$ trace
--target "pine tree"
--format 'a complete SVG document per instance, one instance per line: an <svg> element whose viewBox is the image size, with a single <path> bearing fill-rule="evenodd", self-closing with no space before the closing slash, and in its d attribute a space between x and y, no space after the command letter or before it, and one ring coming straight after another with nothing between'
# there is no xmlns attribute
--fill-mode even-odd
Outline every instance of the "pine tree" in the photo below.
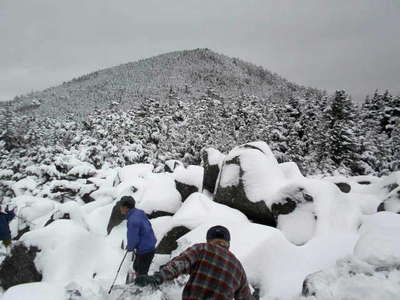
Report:
<svg viewBox="0 0 400 300"><path fill-rule="evenodd" d="M338 166L348 167L353 171L358 172L359 162L360 158L357 153L359 149L359 145L357 140L355 128L356 128L355 119L356 113L356 109L350 98L348 96L345 91L341 90L336 92L330 104L330 106L327 112L328 126L328 137L327 150L329 154L329 158Z"/></svg>

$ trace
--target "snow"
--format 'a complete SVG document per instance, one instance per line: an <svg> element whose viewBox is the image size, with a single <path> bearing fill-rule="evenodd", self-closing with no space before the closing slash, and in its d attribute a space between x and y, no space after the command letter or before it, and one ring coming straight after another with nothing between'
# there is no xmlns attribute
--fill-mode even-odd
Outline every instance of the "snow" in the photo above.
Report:
<svg viewBox="0 0 400 300"><path fill-rule="evenodd" d="M360 237L354 251L355 256L363 260L372 265L384 267L385 266L400 265L400 239L399 235L400 227L400 215L389 212L381 212L374 215L364 217L363 224L360 229Z"/></svg>
<svg viewBox="0 0 400 300"><path fill-rule="evenodd" d="M175 187L175 183L173 177L168 174L162 174L149 174L146 177L146 181L140 196L135 198L137 207L143 210L147 213L151 213L157 210L171 213L175 213L179 208L181 204L181 196Z"/></svg>
<svg viewBox="0 0 400 300"><path fill-rule="evenodd" d="M259 150L246 148L236 148L228 154L226 160L231 159L239 154L240 160L240 166L243 172L242 180L247 197L252 202L265 201L268 207L271 204L269 200L285 183L285 178L283 173L279 167L275 157L268 155L268 156ZM227 174L230 174L229 178L230 182L234 182L235 177L239 177L238 174L239 172L236 168L235 172L231 171ZM224 167L221 177L221 186L226 186L224 178L225 174ZM267 153L271 150L264 149Z"/></svg>
<svg viewBox="0 0 400 300"><path fill-rule="evenodd" d="M27 177L25 178L20 180L14 184L12 185L12 189L15 195L18 196L23 195L27 193L29 194L35 189L38 184L37 183L34 179L33 177Z"/></svg>
<svg viewBox="0 0 400 300"><path fill-rule="evenodd" d="M400 187L399 187L390 192L389 194L385 200L384 199L385 210L393 212L398 213L400 212Z"/></svg>
<svg viewBox="0 0 400 300"><path fill-rule="evenodd" d="M397 300L400 292L400 288L399 284L400 278L400 271L395 269L381 272L377 271L375 267L353 257L349 257L344 259L339 260L334 267L314 275L312 286L318 295L315 296L297 298L304 300L335 300L340 299L363 300L367 299Z"/></svg>
<svg viewBox="0 0 400 300"><path fill-rule="evenodd" d="M173 173L174 178L179 182L197 187L199 191L200 190L202 189L202 186L204 171L203 167L193 165L189 165L189 166L185 168L186 167L180 166L176 167Z"/></svg>
<svg viewBox="0 0 400 300"><path fill-rule="evenodd" d="M244 223L249 222L246 216L238 210L230 208L224 205L217 203L200 193L194 193L189 196L172 218L174 225L183 225L190 229L194 229L204 223L210 222L227 221L233 221L238 223Z"/></svg>
<svg viewBox="0 0 400 300"><path fill-rule="evenodd" d="M291 196L297 204L296 210L286 215L279 215L276 228L252 223L242 212L213 201L213 195L193 193L182 204L180 194L176 189L175 180L201 188L204 171L201 166L177 166L172 173L153 173L154 169L150 164L129 165L123 168L104 168L96 171L93 178L68 181L61 180L55 171L47 183L41 184L37 176L29 176L12 184L16 197L6 199L5 204L9 202L17 206L18 217L10 223L13 237L25 223L32 230L21 237L21 241L28 245L38 246L41 250L36 256L35 264L43 275L43 282L15 286L4 293L2 299L68 299L66 290L79 289L85 300L110 299L106 294L124 254L121 244L126 245L126 220L114 228L108 236L106 230L114 203L126 194L135 197L137 207L150 214L155 211L169 212L174 215L150 219L159 243L168 231L177 226L186 226L191 231L178 240L178 249L173 252L172 257L195 243L205 242L206 232L212 225L225 225L231 232L231 250L243 264L251 284L261 288L261 300L274 299L284 300L303 299L315 300L352 299L397 299L399 292L400 272L397 268L400 264L400 215L392 212L376 212L377 206L386 198L386 207L395 211L399 208L396 198L398 188L389 193L387 186L400 182L399 172L380 178L372 176L311 178L302 176L296 164L290 162L278 164L267 144L260 142L246 144L262 150L242 146L236 147L226 157L216 149L208 148L210 163L223 165L218 184L222 187L238 185L241 177L247 197L251 202L264 201L268 207ZM53 198L52 188L69 188L80 195L99 188L91 194L95 201L86 204L77 197L63 203ZM66 157L58 162L65 164L75 177L89 176L84 170L89 165ZM318 296L300 297L304 278L316 272L312 282ZM179 298L182 288L175 284L165 288L172 299ZM156 255L150 272L156 271L158 267L168 261L168 256ZM122 284L131 262L126 259L116 283ZM334 182L346 182L352 187L350 193L342 193ZM240 165L225 163L239 155ZM160 291L147 298L162 299ZM53 214L55 221L43 227ZM71 220L58 219L67 213ZM304 200L306 193L313 201ZM359 184L366 180L371 184ZM38 171L32 166L31 172Z"/></svg>
<svg viewBox="0 0 400 300"><path fill-rule="evenodd" d="M65 291L62 285L58 285L50 284L46 282L39 282L35 283L30 283L18 285L10 288L5 293L1 299L4 300L49 300L64 299L66 295L65 296Z"/></svg>
<svg viewBox="0 0 400 300"><path fill-rule="evenodd" d="M235 164L224 164L220 173L220 177L219 184L223 188L231 186L236 186L239 184L240 174L240 166L239 166Z"/></svg>
<svg viewBox="0 0 400 300"><path fill-rule="evenodd" d="M0 169L0 179L12 177L14 174L15 173L11 170L5 169Z"/></svg>
<svg viewBox="0 0 400 300"><path fill-rule="evenodd" d="M35 264L42 273L44 282L64 283L73 281L90 282L93 278L93 274L96 274L97 280L103 280L110 281L115 270L122 258L123 253L118 244L109 243L105 237L90 232L86 230L77 223L66 220L57 220L47 226L27 233L20 239L27 245L37 246L42 250L36 257Z"/></svg>
<svg viewBox="0 0 400 300"><path fill-rule="evenodd" d="M68 173L68 175L73 176L82 177L86 176L87 177L94 176L92 175L96 174L96 169L90 164L86 162L85 162L80 165L73 167Z"/></svg>
<svg viewBox="0 0 400 300"><path fill-rule="evenodd" d="M208 148L204 150L207 152L208 156L208 161L209 165L218 165L220 168L222 165L222 163L224 159L225 155L220 152L219 150L212 148Z"/></svg>
<svg viewBox="0 0 400 300"><path fill-rule="evenodd" d="M284 162L286 163L281 163L280 162L279 167L288 181L289 180L293 179L302 178L303 176L301 173L299 168L296 163L292 162Z"/></svg>
<svg viewBox="0 0 400 300"><path fill-rule="evenodd" d="M124 167L119 170L118 175L121 181L122 182L129 181L133 179L139 178L143 178L144 177L153 171L153 165L149 164L135 164L133 165L129 165Z"/></svg>
<svg viewBox="0 0 400 300"><path fill-rule="evenodd" d="M312 212L312 208L307 208L313 205L312 204L308 204L302 207L287 215L280 215L277 222L278 224L277 228L280 229L288 240L297 245L301 245L309 240L313 237L315 230L315 216Z"/></svg>

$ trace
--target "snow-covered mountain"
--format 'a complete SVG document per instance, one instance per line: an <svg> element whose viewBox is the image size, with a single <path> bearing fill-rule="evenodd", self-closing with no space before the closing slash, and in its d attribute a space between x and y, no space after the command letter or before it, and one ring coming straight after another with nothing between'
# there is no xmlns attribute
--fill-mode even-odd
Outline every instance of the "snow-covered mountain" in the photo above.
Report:
<svg viewBox="0 0 400 300"><path fill-rule="evenodd" d="M10 223L15 245L9 255L0 257L0 285L5 290L1 300L47 300L179 299L185 277L154 291L147 290L136 296L124 285L117 287L111 296L106 294L124 252L126 224L118 213L118 200L125 195L132 195L150 218L158 239L158 251L151 272L193 243L204 241L205 232L213 224L227 225L232 234L232 250L243 263L252 287L265 300L397 299L400 292L400 241L398 233L400 228L400 97L377 92L361 107L356 107L344 91L338 90L332 95L293 84L259 67L203 49L176 52L96 72L73 80L60 86L20 97L0 107L0 202L17 207L17 218ZM123 283L129 265L126 261L118 278L119 285Z"/></svg>
<svg viewBox="0 0 400 300"><path fill-rule="evenodd" d="M270 101L287 102L289 98L320 93L316 90L302 87L290 82L267 70L236 58L232 58L219 54L207 49L195 49L197 50L178 51L94 72L74 79L59 86L16 98L14 104L16 110L25 113L61 118L70 113L77 118L83 117L97 109L102 110L116 104L119 110L124 111L135 108L146 99L151 98L160 102L172 96L185 100L196 99L205 94L207 90L212 90L222 97L228 98L237 97L241 95L254 95Z"/></svg>
<svg viewBox="0 0 400 300"><path fill-rule="evenodd" d="M126 260L117 281L119 286L109 296L107 292L124 253L126 242L126 221L119 219L114 210L121 196L130 195L136 199L138 208L143 209L149 216L158 240L158 251L151 272L189 246L204 241L207 229L213 225L220 224L228 227L232 235L231 249L244 265L251 286L259 292L261 299L354 300L376 299L395 300L400 292L400 238L398 234L400 227L400 172L383 177L366 176L350 177L304 177L294 162L278 163L267 144L260 141L237 146L226 154L210 148L204 150L202 166L191 165L186 167L178 161L167 161L167 171L156 173L151 164L134 164L119 168L98 169L69 155L58 159L63 162L64 170L31 168L31 176L17 181L5 180L12 177L12 170L0 174L15 196L5 198L3 204L16 205L18 217L11 224L13 237L20 236L9 256L0 265L0 284L7 289L1 300L30 299L50 300L179 299L185 277L154 291L146 290L137 296L130 293L136 289L122 285L130 262ZM36 283L20 284L32 281L41 281Z"/></svg>

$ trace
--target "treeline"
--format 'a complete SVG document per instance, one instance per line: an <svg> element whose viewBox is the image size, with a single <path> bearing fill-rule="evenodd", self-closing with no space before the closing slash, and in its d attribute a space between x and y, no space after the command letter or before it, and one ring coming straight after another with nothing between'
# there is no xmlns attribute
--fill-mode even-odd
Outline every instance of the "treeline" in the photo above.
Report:
<svg viewBox="0 0 400 300"><path fill-rule="evenodd" d="M400 97L378 92L367 98L363 106L356 106L344 91L338 91L332 95L321 94L310 97L292 97L284 104L255 96L243 95L239 97L226 98L210 88L201 97L182 101L172 88L163 100L144 98L128 111L121 109L117 100L108 110L98 110L93 107L93 112L81 122L72 115L64 121L50 118L38 118L13 112L5 106L0 110L0 169L11 169L22 177L27 167L33 164L52 164L57 153L71 153L99 168L107 164L111 166L121 166L132 163L147 162L161 168L167 159L178 159L188 163L200 163L200 150L205 147L213 147L226 152L235 145L257 140L262 140L268 143L280 161L295 161L305 174L328 173L338 172L344 174L383 174L400 169Z"/></svg>

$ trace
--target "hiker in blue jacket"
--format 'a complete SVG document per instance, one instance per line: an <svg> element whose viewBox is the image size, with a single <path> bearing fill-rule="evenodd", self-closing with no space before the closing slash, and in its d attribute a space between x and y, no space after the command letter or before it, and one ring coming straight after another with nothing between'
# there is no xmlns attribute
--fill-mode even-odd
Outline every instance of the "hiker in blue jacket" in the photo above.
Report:
<svg viewBox="0 0 400 300"><path fill-rule="evenodd" d="M15 216L15 214L13 210L8 210L8 207L6 207L5 212L2 212L0 207L0 239L3 243L6 248L11 244L11 233L9 227L9 223Z"/></svg>
<svg viewBox="0 0 400 300"><path fill-rule="evenodd" d="M143 210L135 208L135 200L130 196L122 196L120 204L120 213L127 218L127 250L133 252L132 259L135 256L133 267L136 277L140 275L147 275L148 272L155 253L156 239L150 222ZM132 277L128 273L127 283L132 282Z"/></svg>

